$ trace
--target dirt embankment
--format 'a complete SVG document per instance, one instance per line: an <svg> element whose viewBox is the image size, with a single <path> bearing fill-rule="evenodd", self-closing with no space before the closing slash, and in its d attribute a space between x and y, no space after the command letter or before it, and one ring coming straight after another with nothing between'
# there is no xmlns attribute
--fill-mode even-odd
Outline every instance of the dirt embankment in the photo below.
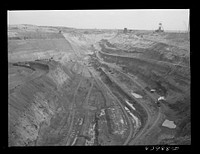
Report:
<svg viewBox="0 0 200 154"><path fill-rule="evenodd" d="M62 34L61 33L45 32L38 31L34 32L19 32L14 34L16 35L11 35L9 36L8 34L8 39L11 40L20 40L35 39L59 39L64 38Z"/></svg>
<svg viewBox="0 0 200 154"><path fill-rule="evenodd" d="M58 33L53 32L29 31L28 32L24 31L19 31L15 30L15 35L10 35L8 39L8 60L11 62L26 61L30 61L38 59L48 59L52 57L56 58L58 61L59 57L61 59L63 58L65 54L73 54L73 50L70 43L66 40L62 34L58 32ZM14 38L19 38L17 39Z"/></svg>

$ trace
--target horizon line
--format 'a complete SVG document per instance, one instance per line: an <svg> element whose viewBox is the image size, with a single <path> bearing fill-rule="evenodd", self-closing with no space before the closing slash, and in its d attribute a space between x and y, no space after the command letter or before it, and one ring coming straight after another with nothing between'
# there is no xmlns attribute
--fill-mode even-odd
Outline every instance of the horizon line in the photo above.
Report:
<svg viewBox="0 0 200 154"><path fill-rule="evenodd" d="M24 23L22 24L7 24L7 26L11 26L24 25L29 25L41 27L59 27L57 28L61 27L75 29L92 29L107 30L124 30L122 29L127 28L129 30L143 30L150 31L154 31L157 29L136 29L124 27L125 28L81 28L71 27L60 25L55 26L53 25L43 25L29 24ZM188 30L170 30L167 29L163 30L168 32L171 31L177 32L175 31L188 32Z"/></svg>

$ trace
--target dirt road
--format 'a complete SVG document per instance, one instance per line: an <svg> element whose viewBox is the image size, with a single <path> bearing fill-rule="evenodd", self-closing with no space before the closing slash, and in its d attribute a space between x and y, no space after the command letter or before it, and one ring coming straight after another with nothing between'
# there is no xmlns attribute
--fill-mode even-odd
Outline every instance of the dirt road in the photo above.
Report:
<svg viewBox="0 0 200 154"><path fill-rule="evenodd" d="M138 138L140 138L144 136L156 125L159 120L161 116L160 107L158 113L155 117L152 117L151 114L151 109L148 108L148 105L145 104L136 99L133 98L135 101L141 105L142 105L142 106L146 111L148 115L148 120L144 127L142 131L138 134L137 134L136 138L134 135L135 138L130 142L128 143L132 145L136 143L134 142L136 142ZM153 120L153 122L150 127L149 129L148 127L149 127L150 122L152 122ZM154 97L149 94L150 95L153 100L154 98ZM126 91L125 88L124 90L122 86L121 88L125 91ZM148 129L148 130L147 131L147 127Z"/></svg>
<svg viewBox="0 0 200 154"><path fill-rule="evenodd" d="M151 112L147 105L143 103L142 103L136 99L133 99L139 103L139 104L143 105L142 106L146 111L148 115L148 120L146 124L145 125L145 126L142 131L138 134L137 135L131 142L127 142L131 145L135 144L138 139L144 136L156 125L160 118L161 117L160 108L159 109L158 113L156 117L151 117L151 113L149 112ZM153 101L157 101L157 98L154 96L143 87L140 83L136 81L136 77L130 76L122 72L118 69L114 67L112 66L114 65L110 65L107 63L105 63L114 69L130 79L133 82L138 85L141 89L145 91L145 92ZM151 125L151 126L147 131L148 126L149 128L149 123L152 121L154 121ZM99 61L103 62L100 58Z"/></svg>

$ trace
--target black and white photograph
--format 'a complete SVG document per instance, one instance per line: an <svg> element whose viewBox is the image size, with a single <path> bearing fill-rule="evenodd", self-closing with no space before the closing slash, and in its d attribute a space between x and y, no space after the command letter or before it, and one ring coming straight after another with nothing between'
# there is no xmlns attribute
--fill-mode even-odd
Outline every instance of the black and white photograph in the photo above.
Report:
<svg viewBox="0 0 200 154"><path fill-rule="evenodd" d="M93 10L7 10L7 38L8 76L8 147L47 147L52 146L56 147L71 146L124 146L135 147L140 146L147 150L152 151L159 147L166 151L169 145L168 150L174 151L178 149L180 145L191 145L191 106L190 87L191 83L190 62L190 9L95 9Z"/></svg>

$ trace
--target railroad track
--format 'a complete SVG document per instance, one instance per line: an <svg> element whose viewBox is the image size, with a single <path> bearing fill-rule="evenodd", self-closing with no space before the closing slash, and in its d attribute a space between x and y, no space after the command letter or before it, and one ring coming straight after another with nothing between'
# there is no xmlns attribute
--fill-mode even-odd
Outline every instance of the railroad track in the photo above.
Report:
<svg viewBox="0 0 200 154"><path fill-rule="evenodd" d="M140 139L146 136L154 127L158 122L160 119L162 114L161 113L160 108L156 119L152 126L145 132L146 128L147 130L148 125L147 124L145 129L143 129L143 130L139 135L130 142L130 144L135 144L140 137Z"/></svg>
<svg viewBox="0 0 200 154"><path fill-rule="evenodd" d="M90 70L88 67L88 69L96 81L97 83L101 82L101 84L104 88L104 90L105 88L107 92L108 90L108 92L118 103L125 115L128 120L128 121L130 128L130 132L128 137L124 143L123 145L127 145L127 144L131 138L133 133L133 125L131 121L131 120L127 114L127 113L124 108L122 104L120 102L115 96L112 92L107 85L105 85L103 81L92 71L94 70Z"/></svg>
<svg viewBox="0 0 200 154"><path fill-rule="evenodd" d="M96 81L97 82L101 82L101 86L102 84L103 86L118 103L121 108L123 111L125 115L128 120L128 121L130 128L130 132L125 142L124 141L124 145L130 144L134 145L136 141L144 135L144 133L148 127L150 120L151 119L148 107L145 106L140 103L142 106L146 111L148 115L148 120L143 129L130 143L131 138L132 140L133 132L133 125L130 118L129 117L123 106L120 102L115 96L112 92L107 85L105 85L103 81L91 70L87 67L90 73ZM125 74L119 70L117 70L130 79L131 79L131 81L135 83L145 91L149 97L156 101L158 99L156 99L152 96L151 95L145 88L134 79L126 74ZM147 133L145 133L146 135L150 130L150 129L154 127L154 126L160 118L160 110L156 120L155 121L152 125L151 128L149 128ZM72 120L69 131L67 136L69 136L73 124L73 120ZM89 95L91 91L92 87L89 92L85 102L87 103L88 101ZM119 55L115 55L109 54L107 54L113 56L117 56ZM74 117L74 112L73 110L72 117ZM118 57L128 57L126 56L120 56ZM76 95L77 91L75 94ZM156 62L158 62L157 60Z"/></svg>
<svg viewBox="0 0 200 154"><path fill-rule="evenodd" d="M158 113L158 114L151 127L147 130L147 129L149 125L150 121L154 120L152 118L151 120L150 112L150 108L149 110L148 106L144 105L144 104L139 102L138 100L134 99L136 101L140 104L142 105L142 106L146 111L148 115L148 120L146 124L145 125L145 126L142 131L138 134L137 135L131 142L128 143L132 145L135 144L138 139L143 137L144 136L156 125L159 120L161 116L160 107ZM141 84L136 81L136 77L133 78L133 76L130 76L122 72L118 69L114 67L111 64L110 68L111 67L122 74L128 78L133 82L137 84L141 89L143 89L148 96L155 101L157 101L157 98L156 98L149 93ZM103 61L99 59L101 62ZM106 74L110 77L107 73ZM108 62L107 65L109 65ZM117 85L117 82L116 83ZM148 132L145 132L146 131Z"/></svg>
<svg viewBox="0 0 200 154"><path fill-rule="evenodd" d="M148 115L148 119L142 131L138 134L136 135L138 136L133 136L137 138L135 138L130 142L128 143L132 145L135 144L135 143L137 140L139 138L143 136L144 136L144 131L145 133L146 134L151 130L149 129L153 128L156 124L157 122L160 118L160 110L159 108L158 114L157 116L152 118L151 115L150 111L151 112L147 105L146 105L138 100L133 98L134 97L132 97L138 104L142 105L142 106L146 111L146 112ZM151 121L153 121L154 119L154 122L150 128L149 128L147 133L145 131L147 131L147 129ZM125 89L123 89L124 88L120 86L121 88L128 93ZM112 80L113 78L108 75ZM116 84L118 83L116 82L115 82Z"/></svg>
<svg viewBox="0 0 200 154"><path fill-rule="evenodd" d="M88 106L88 102L91 92L92 89L94 84L94 79L90 82L92 82L92 84L86 97L84 106Z"/></svg>
<svg viewBox="0 0 200 154"><path fill-rule="evenodd" d="M69 114L73 115L72 116L72 120L70 124L68 132L64 141L64 143L67 142L66 144L67 146L69 139L68 141L69 137L70 133L71 135L72 128L74 121L75 111L74 106L75 108L75 98L77 94L77 93L82 81L82 78L81 78L76 89L75 90L74 97L73 95L73 100L69 108L70 112L73 112ZM83 67L81 73L82 76L83 71Z"/></svg>

